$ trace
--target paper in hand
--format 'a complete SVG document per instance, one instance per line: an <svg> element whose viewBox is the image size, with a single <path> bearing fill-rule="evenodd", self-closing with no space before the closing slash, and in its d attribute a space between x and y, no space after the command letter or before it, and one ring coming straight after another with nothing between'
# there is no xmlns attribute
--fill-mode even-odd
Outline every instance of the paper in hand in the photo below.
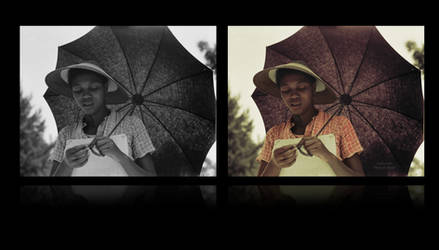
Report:
<svg viewBox="0 0 439 250"><path fill-rule="evenodd" d="M301 153L297 150L296 160L291 166L286 168L282 168L279 176L336 176L334 172L330 166L326 162L315 156L306 156ZM332 134L318 136L318 137L329 151L335 155L336 153L336 149L335 136ZM288 145L296 145L300 142L302 138L295 138L293 139L282 139L274 141L273 151L278 148Z"/></svg>
<svg viewBox="0 0 439 250"><path fill-rule="evenodd" d="M88 148L89 152L89 158L86 164L79 168L75 168L72 173L72 176L127 176L127 174L123 167L117 162L111 158L107 156L98 156L94 154ZM124 134L120 134L118 135L114 135L110 137L118 147L124 154L128 155L128 145L127 136ZM64 152L68 149L78 145L88 145L94 138L88 138L86 139L73 139L67 140L66 145Z"/></svg>

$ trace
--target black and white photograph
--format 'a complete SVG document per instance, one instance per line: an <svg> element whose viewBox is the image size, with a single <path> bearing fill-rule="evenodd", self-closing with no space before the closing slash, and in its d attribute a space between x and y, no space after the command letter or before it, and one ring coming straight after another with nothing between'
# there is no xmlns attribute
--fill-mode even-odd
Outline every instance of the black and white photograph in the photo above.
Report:
<svg viewBox="0 0 439 250"><path fill-rule="evenodd" d="M31 26L20 26L20 176L216 176L216 78L215 74L216 60L216 26Z"/></svg>

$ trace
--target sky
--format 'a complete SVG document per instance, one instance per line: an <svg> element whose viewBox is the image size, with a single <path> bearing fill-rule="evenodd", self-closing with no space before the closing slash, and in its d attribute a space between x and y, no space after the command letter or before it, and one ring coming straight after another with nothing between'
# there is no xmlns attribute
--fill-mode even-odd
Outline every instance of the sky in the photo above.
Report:
<svg viewBox="0 0 439 250"><path fill-rule="evenodd" d="M248 109L250 119L252 119L255 128L251 137L256 141L262 141L265 137L264 123L258 109L251 96L255 88L252 80L254 75L258 72L263 69L265 60L265 47L281 41L289 37L298 31L302 26L228 26L228 72L229 90L233 96L240 95L240 104L243 110ZM376 26L381 34L392 47L404 58L409 62L413 64L413 60L410 54L405 47L405 42L412 39L419 46L424 43L424 26ZM415 156L424 163L424 144L423 142ZM422 81L422 91L425 88Z"/></svg>
<svg viewBox="0 0 439 250"><path fill-rule="evenodd" d="M70 42L84 35L96 26L20 26L20 88L25 96L32 95L31 103L34 111L41 110L41 115L45 122L46 128L44 138L47 142L52 142L56 140L58 134L55 121L51 111L43 96L47 88L44 80L46 75L56 67L57 53L57 47ZM173 34L186 49L196 58L201 62L205 63L204 54L200 52L197 46L198 42L202 40L208 42L212 48L216 42L216 26L168 26ZM216 142L211 148L207 156L211 160L216 164ZM214 81L216 94L216 78Z"/></svg>

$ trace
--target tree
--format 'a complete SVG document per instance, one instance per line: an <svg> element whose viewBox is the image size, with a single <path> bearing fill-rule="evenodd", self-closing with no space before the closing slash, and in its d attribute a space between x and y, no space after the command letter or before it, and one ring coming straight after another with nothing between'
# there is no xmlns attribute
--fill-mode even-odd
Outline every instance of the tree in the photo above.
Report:
<svg viewBox="0 0 439 250"><path fill-rule="evenodd" d="M411 51L412 53L412 57L414 61L414 65L420 69L422 73L422 77L424 77L424 45L423 43L421 48L417 46L416 42L412 41L407 41L406 43L406 47L410 53ZM414 158L412 162L411 166L409 170L408 176L424 176L424 163L419 160L420 159Z"/></svg>
<svg viewBox="0 0 439 250"><path fill-rule="evenodd" d="M206 65L212 69L214 73L215 76L216 74L216 46L215 44L213 48L209 46L209 44L205 41L201 41L198 43L198 47L201 52L204 52L204 56L207 62ZM216 175L216 164L206 157L205 161L204 161L200 175L201 176L212 176Z"/></svg>
<svg viewBox="0 0 439 250"><path fill-rule="evenodd" d="M412 41L407 41L406 43L406 47L408 50L408 51L413 53L412 56L414 60L414 65L420 69L423 75L424 73L424 45L423 43L421 48L417 47L417 46L416 42Z"/></svg>
<svg viewBox="0 0 439 250"><path fill-rule="evenodd" d="M411 166L408 173L408 176L424 176L424 163L421 163L419 159L415 158L414 158L412 162Z"/></svg>
<svg viewBox="0 0 439 250"><path fill-rule="evenodd" d="M31 110L32 108L30 103L31 97L24 97L22 92L20 89L20 175L23 176L48 175L49 168L48 163L48 159L50 151L54 144L47 144L43 138L43 135L45 128L44 120L41 120L40 110L31 115Z"/></svg>
<svg viewBox="0 0 439 250"><path fill-rule="evenodd" d="M216 171L216 167L215 165L211 160L206 157L205 161L204 161L200 175L201 176L215 176L216 174L215 169Z"/></svg>
<svg viewBox="0 0 439 250"><path fill-rule="evenodd" d="M239 96L232 97L229 90L228 93L228 174L232 176L235 175L251 176L256 175L258 165L255 160L257 156L258 151L261 147L263 143L256 143L252 140L251 135L253 128L253 124L251 120L249 120L248 110L243 111L240 115L240 107L238 103Z"/></svg>
<svg viewBox="0 0 439 250"><path fill-rule="evenodd" d="M205 59L207 60L207 64L206 65L211 68L214 72L216 75L216 43L212 49L206 41L200 41L198 44L198 48L199 48L201 52L205 51Z"/></svg>

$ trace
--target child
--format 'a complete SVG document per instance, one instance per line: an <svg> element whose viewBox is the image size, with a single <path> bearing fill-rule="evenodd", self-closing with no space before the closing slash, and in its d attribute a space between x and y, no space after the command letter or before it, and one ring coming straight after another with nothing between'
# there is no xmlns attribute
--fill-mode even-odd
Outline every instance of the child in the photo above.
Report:
<svg viewBox="0 0 439 250"><path fill-rule="evenodd" d="M55 70L47 75L46 80L47 85L55 92L73 98L84 114L77 123L66 126L60 131L53 151L50 158L53 162L51 176L70 176L75 173L75 169L83 167L89 159L90 151L87 145L80 145L70 148L64 153L67 140L72 139L83 139L96 137L96 148L100 153L113 159L121 166L128 176L155 176L156 172L150 155L155 149L143 123L140 119L134 116L127 116L117 125L122 116L114 111L110 111L106 106L108 97L117 90L118 86L106 72L94 63L90 62L84 62ZM117 126L112 135L126 134L128 143L130 157L122 152L107 135Z"/></svg>
<svg viewBox="0 0 439 250"><path fill-rule="evenodd" d="M365 176L358 153L363 150L353 127L349 120L342 116L334 116L320 134L334 134L336 139L337 155L332 154L319 139L315 136L330 117L330 115L315 108L313 104L329 104L336 100L335 95L325 82L303 63L296 61L290 63L268 68L256 74L254 78L254 83L261 91L282 99L283 103L293 115L290 120L272 127L267 133L262 150L257 159L261 163L258 176L279 176L281 169L294 166L298 151L295 146L289 145L278 148L272 153L274 143L276 139L303 138L303 146L309 153L327 162L337 176Z"/></svg>

